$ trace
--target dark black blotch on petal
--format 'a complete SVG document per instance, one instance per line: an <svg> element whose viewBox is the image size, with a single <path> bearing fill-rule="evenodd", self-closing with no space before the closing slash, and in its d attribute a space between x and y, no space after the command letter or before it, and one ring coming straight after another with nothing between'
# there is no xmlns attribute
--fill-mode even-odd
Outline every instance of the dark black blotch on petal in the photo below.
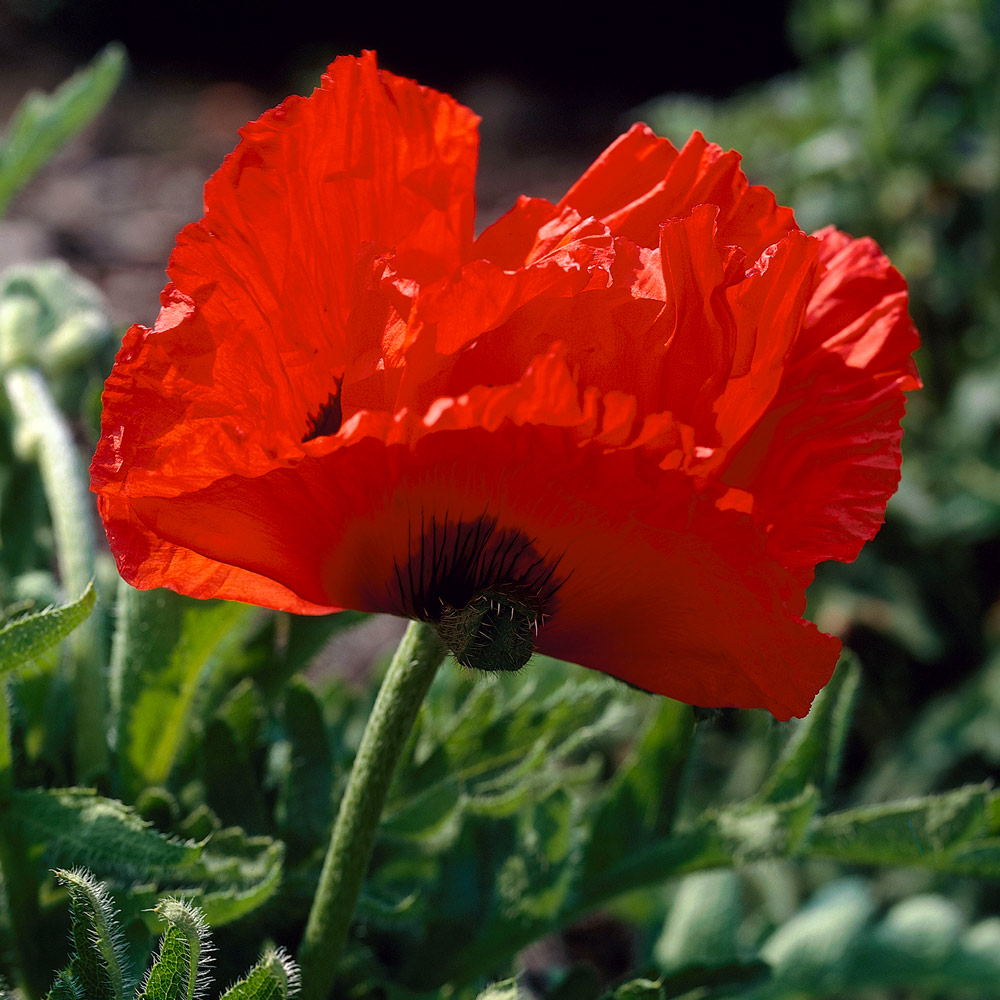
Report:
<svg viewBox="0 0 1000 1000"><path fill-rule="evenodd" d="M330 393L326 402L322 403L317 413L308 417L307 424L307 430L302 439L303 443L319 437L336 434L339 430L342 422L341 390L343 382L343 376L339 377L334 376L335 391Z"/></svg>

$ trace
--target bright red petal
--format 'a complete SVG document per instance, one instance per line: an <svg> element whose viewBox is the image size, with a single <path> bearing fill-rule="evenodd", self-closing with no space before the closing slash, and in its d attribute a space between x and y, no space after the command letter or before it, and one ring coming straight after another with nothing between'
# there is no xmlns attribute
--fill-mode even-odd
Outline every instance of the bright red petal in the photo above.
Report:
<svg viewBox="0 0 1000 1000"><path fill-rule="evenodd" d="M769 551L787 566L809 576L817 562L832 559L848 562L856 557L863 543L874 536L884 520L885 504L899 483L901 420L905 409L904 392L920 386L911 356L919 341L908 315L905 283L871 240L854 240L830 228L818 233L820 268L813 283L801 333L789 357L780 387L769 407L724 474L728 482L754 493L756 514L768 532Z"/></svg>
<svg viewBox="0 0 1000 1000"><path fill-rule="evenodd" d="M169 268L171 279L154 333L138 326L129 331L106 388L101 445L92 468L96 487L168 495L232 472L250 475L299 456L310 416L315 416L360 348L356 335L346 342L359 302L354 290L372 268L372 245L391 253L397 272L408 267L410 279L426 280L451 271L468 252L472 239L477 118L453 99L379 70L371 52L359 59L339 58L310 98L292 98L243 129L243 140L205 187L205 218L182 231Z"/></svg>
<svg viewBox="0 0 1000 1000"><path fill-rule="evenodd" d="M902 391L916 386L904 284L872 244L829 231L807 238L765 189L749 186L735 153L724 153L696 133L680 152L639 125L609 148L557 205L526 198L472 243L475 117L449 98L379 71L368 55L335 63L312 98L293 98L243 130L243 140L206 188L206 216L180 236L156 327L129 330L109 381L93 483L121 572L130 582L310 613L346 607L438 620L483 598L506 594L537 633L537 648L692 703L766 708L780 718L803 714L833 668L840 644L799 619L809 575L819 558L850 558L875 531L896 481Z"/></svg>
<svg viewBox="0 0 1000 1000"><path fill-rule="evenodd" d="M750 261L756 260L763 250L796 228L792 210L777 206L773 194L764 187L750 185L739 167L740 155L734 152L724 153L718 145L707 143L699 131L694 133L679 153L668 140L657 137L649 128L638 123L608 148L561 200L560 207L570 206L584 216L593 215L605 223L614 232L647 247L657 246L659 226L668 220L689 215L694 207L704 204L717 206L720 242L742 248Z"/></svg>

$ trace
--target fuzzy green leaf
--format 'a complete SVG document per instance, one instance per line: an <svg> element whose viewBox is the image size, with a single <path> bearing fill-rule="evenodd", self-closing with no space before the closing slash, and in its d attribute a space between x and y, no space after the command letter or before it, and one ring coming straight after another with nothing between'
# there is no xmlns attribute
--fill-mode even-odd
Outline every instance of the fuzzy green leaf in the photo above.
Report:
<svg viewBox="0 0 1000 1000"><path fill-rule="evenodd" d="M917 866L983 877L1000 877L1000 837L992 836L993 806L997 796L986 786L969 786L940 794L841 811L817 819L801 852L806 856L836 858L840 863Z"/></svg>
<svg viewBox="0 0 1000 1000"><path fill-rule="evenodd" d="M57 973L55 981L46 996L46 1000L84 1000L84 991L69 969L64 969ZM9 1000L11 995L4 989L0 989L0 1000Z"/></svg>
<svg viewBox="0 0 1000 1000"><path fill-rule="evenodd" d="M810 783L827 793L836 780L852 713L860 682L860 671L853 655L845 653L830 682L817 696L808 715L799 722L780 757L757 797L764 802L785 801L799 795Z"/></svg>
<svg viewBox="0 0 1000 1000"><path fill-rule="evenodd" d="M30 661L55 645L68 635L90 615L96 603L96 593L90 583L80 598L65 605L27 616L8 623L0 631L0 676Z"/></svg>
<svg viewBox="0 0 1000 1000"><path fill-rule="evenodd" d="M124 51L121 46L114 44L106 47L89 66L75 74L50 95L34 92L29 94L17 108L0 142L0 216L4 212L13 194L27 183L63 144L87 125L103 108L117 86L126 64Z"/></svg>
<svg viewBox="0 0 1000 1000"><path fill-rule="evenodd" d="M946 897L929 894L914 895L895 904L878 923L871 920L877 908L872 892L861 878L843 878L823 887L803 908L772 934L762 947L761 954L771 965L775 990L772 995L822 995L853 996L870 989L912 990L941 996L968 989L970 996L1000 998L1000 919L993 917L968 927L962 909Z"/></svg>
<svg viewBox="0 0 1000 1000"><path fill-rule="evenodd" d="M71 903L71 936L74 949L69 969L70 976L80 988L85 1000L124 1000L129 980L124 970L124 946L114 907L105 887L83 870L56 870L56 878L68 891Z"/></svg>
<svg viewBox="0 0 1000 1000"><path fill-rule="evenodd" d="M63 864L84 865L102 872L113 871L132 878L166 878L190 867L198 860L202 848L163 836L122 803L99 796L90 789L71 788L67 789L31 789L15 791L3 818L27 843L41 847L45 856Z"/></svg>
<svg viewBox="0 0 1000 1000"><path fill-rule="evenodd" d="M204 844L185 843L157 832L130 808L117 801L97 796L91 789L65 789L36 789L15 791L3 817L13 831L55 863L85 865L103 873L114 873L116 879L151 881L167 892L201 906L212 926L222 926L256 909L272 896L282 880L284 845L267 837L248 837L239 829L218 830Z"/></svg>
<svg viewBox="0 0 1000 1000"><path fill-rule="evenodd" d="M123 583L118 594L119 614L112 655L111 687L116 749L124 795L133 796L142 788L152 785L169 787L168 779L191 736L200 732L205 723L206 691L213 672L236 653L257 616L257 609L237 603L217 601L196 601L165 590L137 591Z"/></svg>
<svg viewBox="0 0 1000 1000"><path fill-rule="evenodd" d="M173 889L173 894L195 902L204 912L210 926L218 928L243 917L257 909L273 896L282 882L284 853L284 844L266 837L247 837L241 829L229 829L216 832L201 851L198 861L190 870L177 873L178 878L189 885L199 885L200 889Z"/></svg>
<svg viewBox="0 0 1000 1000"><path fill-rule="evenodd" d="M170 897L161 900L155 909L156 914L168 925L160 941L160 945L139 995L139 1000L194 1000L203 995L208 984L212 948L208 925L200 909Z"/></svg>
<svg viewBox="0 0 1000 1000"><path fill-rule="evenodd" d="M250 972L223 994L220 1000L288 1000L298 993L300 982L299 970L294 961L281 949L273 949L266 952Z"/></svg>

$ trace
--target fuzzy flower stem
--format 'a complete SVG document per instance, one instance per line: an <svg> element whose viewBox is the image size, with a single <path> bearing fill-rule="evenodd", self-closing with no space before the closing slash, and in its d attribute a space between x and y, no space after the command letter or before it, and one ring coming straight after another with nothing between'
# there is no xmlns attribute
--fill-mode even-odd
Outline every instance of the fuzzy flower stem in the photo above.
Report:
<svg viewBox="0 0 1000 1000"><path fill-rule="evenodd" d="M80 596L94 576L95 543L91 512L92 504L70 427L54 401L45 379L39 371L26 365L17 365L4 373L4 387L16 420L16 441L21 451L37 460L52 520L57 556L63 585L69 597ZM106 765L107 741L105 725L106 711L103 642L96 619L92 617L77 628L69 640L75 665L74 685L76 774L80 784L92 781L104 772Z"/></svg>
<svg viewBox="0 0 1000 1000"><path fill-rule="evenodd" d="M372 851L376 829L397 763L426 694L446 651L433 626L415 621L410 624L392 660L370 716L339 809L298 957L302 975L303 1000L325 1000L329 996Z"/></svg>

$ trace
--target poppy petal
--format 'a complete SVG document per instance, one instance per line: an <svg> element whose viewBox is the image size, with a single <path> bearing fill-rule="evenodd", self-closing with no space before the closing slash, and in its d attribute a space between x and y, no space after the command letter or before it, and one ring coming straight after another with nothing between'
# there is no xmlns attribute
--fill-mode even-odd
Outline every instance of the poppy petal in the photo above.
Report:
<svg viewBox="0 0 1000 1000"><path fill-rule="evenodd" d="M292 98L243 130L241 143L206 187L206 216L180 234L156 326L128 331L105 390L102 437L91 472L101 514L122 575L132 582L312 614L345 607L417 617L445 626L466 607L519 615L518 655L485 662L490 669L514 669L534 647L694 704L768 708L778 719L803 714L834 668L840 643L799 618L816 560L851 558L877 528L897 479L902 393L916 385L905 285L874 245L828 229L808 238L767 190L749 185L735 153L724 153L696 132L681 151L638 125L611 146L557 204L525 198L474 241L471 229L477 119L450 98L380 71L368 54L335 62L311 98Z"/></svg>
<svg viewBox="0 0 1000 1000"><path fill-rule="evenodd" d="M647 126L637 124L614 142L570 189L558 205L574 207L582 216L592 215L606 223L614 234L621 235L649 248L658 245L658 227L667 219L686 216L698 205L709 204L719 208L718 227L722 242L742 248L750 260L756 260L763 250L796 228L792 210L777 206L772 192L761 186L750 186L740 167L740 155L707 142L699 131L694 133L680 152L667 140L656 136Z"/></svg>
<svg viewBox="0 0 1000 1000"><path fill-rule="evenodd" d="M816 563L823 560L851 561L883 523L886 502L899 484L901 423L905 410L904 392L920 387L911 356L919 341L908 314L905 283L872 240L855 240L830 228L817 234L820 266L815 277L800 335L788 360L781 384L768 409L724 473L727 482L750 490L755 495L757 514L768 532L770 551L785 564L809 578Z"/></svg>

